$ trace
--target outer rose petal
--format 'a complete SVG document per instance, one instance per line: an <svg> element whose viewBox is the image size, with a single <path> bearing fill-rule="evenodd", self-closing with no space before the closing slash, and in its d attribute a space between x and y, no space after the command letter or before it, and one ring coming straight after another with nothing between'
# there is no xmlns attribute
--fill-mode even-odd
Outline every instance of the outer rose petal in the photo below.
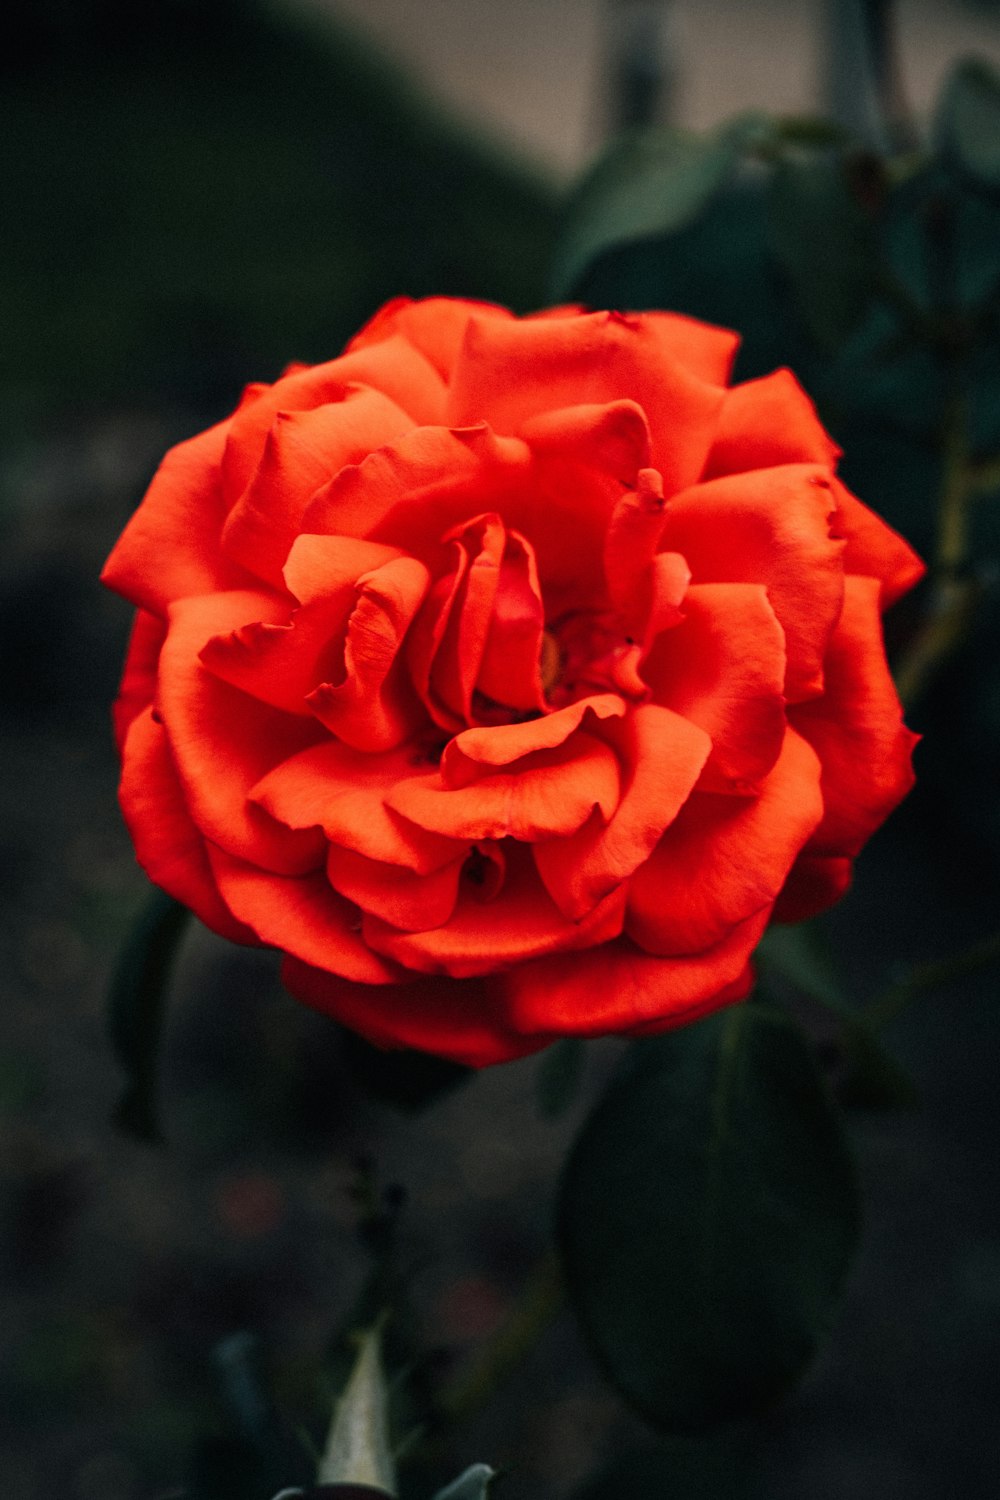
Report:
<svg viewBox="0 0 1000 1500"><path fill-rule="evenodd" d="M626 932L646 952L668 955L702 950L720 941L733 926L774 902L796 857L823 815L818 758L805 741L789 731L780 758L755 800L696 792L667 831L650 859L637 871L630 883Z"/></svg>
<svg viewBox="0 0 1000 1500"><path fill-rule="evenodd" d="M226 903L264 944L274 946L308 963L368 985L398 981L400 971L368 948L360 936L357 908L331 888L324 874L289 877L266 872L213 846L206 845L214 877Z"/></svg>
<svg viewBox="0 0 1000 1500"><path fill-rule="evenodd" d="M667 495L694 482L704 467L722 400L722 389L695 376L667 349L658 327L641 315L598 313L560 319L501 322L471 318L461 353L453 371L448 398L448 420L457 425L486 419L498 432L516 432L528 418L551 409L583 402L604 403L624 399L636 401L646 414L652 436L652 464L661 472Z"/></svg>
<svg viewBox="0 0 1000 1500"><path fill-rule="evenodd" d="M682 553L690 565L695 582L745 582L765 584L771 605L785 633L787 658L785 693L790 702L817 695L823 687L823 655L840 612L843 585L842 542L831 535L830 518L835 508L828 474L817 466L787 465L718 479L688 489L668 504L662 546Z"/></svg>
<svg viewBox="0 0 1000 1500"><path fill-rule="evenodd" d="M120 797L121 807L141 866L154 883L192 910L210 929L233 941L252 945L256 940L253 932L234 917L220 897L207 857L205 841L189 816L162 725L155 719L152 708L147 708L131 722L124 740Z"/></svg>
<svg viewBox="0 0 1000 1500"><path fill-rule="evenodd" d="M462 343L470 315L511 321L512 315L505 307L484 302L438 297L416 301L400 296L383 306L347 346L345 353L351 353L397 334L401 335L426 357L446 381L449 377Z"/></svg>
<svg viewBox="0 0 1000 1500"><path fill-rule="evenodd" d="M239 500L258 468L274 418L279 411L309 411L330 402L341 402L352 387L369 386L385 395L417 423L441 421L445 394L443 381L430 363L404 339L395 336L379 344L319 365L296 368L267 389L257 402L240 410L230 428L222 464L222 478L226 512Z"/></svg>
<svg viewBox="0 0 1000 1500"><path fill-rule="evenodd" d="M837 506L836 531L846 538L844 564L845 572L877 578L881 581L881 607L884 611L920 580L925 572L925 565L905 540L859 500L839 480L833 479L833 491Z"/></svg>
<svg viewBox="0 0 1000 1500"><path fill-rule="evenodd" d="M272 766L305 748L324 733L319 726L272 709L216 678L199 660L199 652L213 635L230 632L269 604L266 595L225 593L177 601L170 609L170 626L160 659L158 702L191 815L203 834L224 849L273 870L296 875L321 864L325 852L322 839L316 831L295 832L284 828L248 800L251 789Z"/></svg>
<svg viewBox="0 0 1000 1500"><path fill-rule="evenodd" d="M766 926L771 911L766 908L730 930L722 941L703 952L664 958L643 954L625 937L585 951L567 952L514 968L503 975L509 1028L518 1036L563 1035L597 1036L611 1032L648 1034L684 1024L745 995L753 984L748 961Z"/></svg>
<svg viewBox="0 0 1000 1500"><path fill-rule="evenodd" d="M297 999L332 1017L383 1048L416 1048L477 1068L507 1061L535 1051L556 1039L557 1033L524 1037L512 1032L506 1014L508 1008L501 975L459 980L440 975L409 977L409 982L375 987L351 982L309 966L287 957L281 971L284 984Z"/></svg>
<svg viewBox="0 0 1000 1500"><path fill-rule="evenodd" d="M157 666L161 647L166 634L166 626L158 616L140 610L135 617L125 661L121 683L112 711L116 747L121 754L129 726L138 715L151 705L155 692Z"/></svg>
<svg viewBox="0 0 1000 1500"><path fill-rule="evenodd" d="M734 387L726 392L716 433L703 476L704 480L754 469L797 463L816 463L830 469L841 452L822 426L812 403L790 370L780 369L766 376Z"/></svg>
<svg viewBox="0 0 1000 1500"><path fill-rule="evenodd" d="M825 910L841 898L850 887L852 876L852 860L848 858L818 856L802 854L794 864L775 905L773 916L774 921L791 923L806 920Z"/></svg>
<svg viewBox="0 0 1000 1500"><path fill-rule="evenodd" d="M917 739L902 723L901 709L886 660L880 622L880 585L877 579L847 577L842 617L832 638L826 661L826 685L822 699L790 709L789 720L816 750L822 764L823 820L809 843L808 853L854 856L913 785L911 758Z"/></svg>
<svg viewBox="0 0 1000 1500"><path fill-rule="evenodd" d="M103 568L101 581L140 607L162 616L173 599L242 586L247 575L220 552L219 539L225 514L220 484L220 464L233 417L172 448L162 461L140 505L128 523Z"/></svg>

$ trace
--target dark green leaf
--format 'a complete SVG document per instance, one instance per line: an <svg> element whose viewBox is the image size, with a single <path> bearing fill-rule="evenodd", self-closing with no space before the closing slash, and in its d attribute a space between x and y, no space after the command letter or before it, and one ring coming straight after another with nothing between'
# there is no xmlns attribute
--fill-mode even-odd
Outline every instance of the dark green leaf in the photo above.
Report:
<svg viewBox="0 0 1000 1500"><path fill-rule="evenodd" d="M833 151L784 157L776 163L769 184L771 245L789 280L803 318L814 339L826 349L838 349L857 326L869 307L876 284L877 248L871 211L864 206L861 193L848 174L853 160Z"/></svg>
<svg viewBox="0 0 1000 1500"><path fill-rule="evenodd" d="M756 956L765 973L772 968L794 984L802 993L839 1014L848 1008L828 954L823 949L814 930L808 923L793 925L773 925L767 931L758 947Z"/></svg>
<svg viewBox="0 0 1000 1500"><path fill-rule="evenodd" d="M486 1500L491 1483L496 1476L497 1471L484 1464L475 1464L470 1467L453 1482L437 1493L433 1500Z"/></svg>
<svg viewBox="0 0 1000 1500"><path fill-rule="evenodd" d="M772 926L757 949L757 958L764 975L773 969L805 996L837 1015L843 1066L835 1089L842 1103L862 1108L912 1108L918 1097L915 1084L900 1063L890 1054L878 1033L861 1012L849 1005L815 925L807 923L792 926Z"/></svg>
<svg viewBox="0 0 1000 1500"><path fill-rule="evenodd" d="M554 285L556 298L574 296L589 265L612 247L674 233L695 221L733 171L742 150L751 142L767 137L772 126L765 116L743 116L709 135L669 129L635 131L621 138L586 176L572 198L555 262Z"/></svg>
<svg viewBox="0 0 1000 1500"><path fill-rule="evenodd" d="M862 1017L844 1019L841 1036L844 1056L844 1072L837 1085L838 1096L844 1104L864 1109L913 1108L919 1101L919 1093L913 1080L905 1069L886 1048L877 1032Z"/></svg>
<svg viewBox="0 0 1000 1500"><path fill-rule="evenodd" d="M857 1235L858 1203L852 1160L841 1124L806 1038L788 1019L762 1005L731 1007L668 1036L634 1045L629 1073L614 1084L588 1120L568 1160L560 1191L559 1230L570 1295L595 1356L621 1395L653 1424L671 1432L705 1430L758 1414L774 1403L800 1376L834 1317Z"/></svg>
<svg viewBox="0 0 1000 1500"><path fill-rule="evenodd" d="M353 1032L345 1031L343 1037L343 1051L353 1078L372 1096L405 1111L417 1112L474 1075L475 1070L451 1061L409 1049L388 1051L375 1046Z"/></svg>
<svg viewBox="0 0 1000 1500"><path fill-rule="evenodd" d="M547 1119L556 1119L570 1107L577 1095L582 1076L586 1050L586 1043L581 1038L566 1038L548 1047L541 1060L536 1077L537 1096L539 1112Z"/></svg>
<svg viewBox="0 0 1000 1500"><path fill-rule="evenodd" d="M1000 193L1000 76L985 60L969 58L959 63L946 84L938 108L935 131L940 149L947 162L976 187L992 194Z"/></svg>
<svg viewBox="0 0 1000 1500"><path fill-rule="evenodd" d="M158 889L153 890L142 908L123 949L111 985L109 997L109 1024L113 1045L128 1082L115 1111L115 1123L126 1132L154 1143L162 1139L156 1103L156 1066L166 1001L166 994L176 954L188 915L187 909Z"/></svg>

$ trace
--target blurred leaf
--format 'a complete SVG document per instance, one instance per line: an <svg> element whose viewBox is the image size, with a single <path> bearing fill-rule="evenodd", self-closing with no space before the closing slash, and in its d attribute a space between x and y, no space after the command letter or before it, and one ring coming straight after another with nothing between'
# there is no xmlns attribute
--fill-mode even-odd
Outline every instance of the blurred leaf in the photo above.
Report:
<svg viewBox="0 0 1000 1500"><path fill-rule="evenodd" d="M359 1350L353 1371L337 1403L318 1474L319 1484L344 1485L369 1485L395 1496L395 1469L390 1450L388 1424L388 1395L380 1357L380 1328L376 1326L363 1333L359 1341Z"/></svg>
<svg viewBox="0 0 1000 1500"><path fill-rule="evenodd" d="M827 152L782 158L775 165L769 185L769 210L772 247L790 282L805 323L818 344L836 350L862 320L876 287L877 249L873 219L848 182L848 159L838 152Z"/></svg>
<svg viewBox="0 0 1000 1500"><path fill-rule="evenodd" d="M551 1045L544 1053L536 1074L537 1107L544 1118L554 1120L563 1114L573 1103L577 1095L582 1077L586 1051L586 1044L581 1038L568 1037Z"/></svg>
<svg viewBox="0 0 1000 1500"><path fill-rule="evenodd" d="M819 940L820 932L812 923L789 926L775 925L768 930L755 955L765 974L772 968L805 996L815 1001L838 1017L839 1039L844 1065L835 1090L842 1103L861 1108L907 1108L917 1103L918 1090L907 1072L887 1049L876 1029L847 1000L832 963Z"/></svg>
<svg viewBox="0 0 1000 1500"><path fill-rule="evenodd" d="M476 1070L448 1060L417 1051L405 1049L388 1051L373 1045L355 1033L344 1029L342 1047L353 1078L372 1096L407 1112L417 1112L472 1077Z"/></svg>
<svg viewBox="0 0 1000 1500"><path fill-rule="evenodd" d="M673 233L694 221L731 174L743 149L752 141L768 138L772 127L766 116L754 114L737 118L709 135L660 128L629 133L612 146L577 188L570 205L567 223L556 253L553 277L556 298L573 297L589 265L615 246Z"/></svg>
<svg viewBox="0 0 1000 1500"><path fill-rule="evenodd" d="M877 1032L861 1018L845 1019L842 1028L842 1040L845 1070L837 1085L837 1095L845 1105L870 1109L913 1108L919 1101L919 1091L906 1069L888 1051Z"/></svg>
<svg viewBox="0 0 1000 1500"><path fill-rule="evenodd" d="M1000 76L984 59L970 58L959 63L946 84L939 103L935 124L935 134L943 156L972 185L991 194L1000 194Z"/></svg>
<svg viewBox="0 0 1000 1500"><path fill-rule="evenodd" d="M178 947L189 914L186 908L155 887L145 902L121 952L109 993L109 1028L118 1060L126 1073L127 1083L115 1111L115 1125L140 1139L155 1143L162 1140L156 1101L156 1067L166 1002L166 995Z"/></svg>
<svg viewBox="0 0 1000 1500"><path fill-rule="evenodd" d="M839 1014L849 1008L829 957L817 940L817 933L807 922L793 925L773 925L767 930L756 951L756 957L766 970L773 967L806 995Z"/></svg>
<svg viewBox="0 0 1000 1500"><path fill-rule="evenodd" d="M484 1464L475 1464L470 1467L453 1482L437 1493L433 1500L485 1500L492 1481L496 1476L497 1471Z"/></svg>
<svg viewBox="0 0 1000 1500"><path fill-rule="evenodd" d="M610 1088L587 1122L570 1155L560 1189L559 1232L571 1298L598 1362L621 1395L654 1425L669 1431L695 1431L718 1427L765 1411L799 1378L834 1317L858 1231L858 1202L852 1161L841 1123L806 1038L790 1021L761 1004L729 1008L672 1034L634 1045L630 1072Z"/></svg>

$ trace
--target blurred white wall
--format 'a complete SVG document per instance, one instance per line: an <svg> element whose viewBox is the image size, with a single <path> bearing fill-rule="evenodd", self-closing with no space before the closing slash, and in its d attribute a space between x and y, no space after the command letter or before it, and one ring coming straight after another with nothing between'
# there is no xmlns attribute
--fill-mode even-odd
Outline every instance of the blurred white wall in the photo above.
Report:
<svg viewBox="0 0 1000 1500"><path fill-rule="evenodd" d="M345 18L387 50L460 115L499 136L552 171L564 175L575 171L594 150L602 131L603 68L606 60L609 0L287 0L298 8ZM672 54L677 70L672 114L678 122L701 128L741 109L756 107L781 112L814 111L818 102L823 0L668 0ZM926 112L952 59L969 52L981 52L1000 64L1000 7L982 0L978 7L955 0L899 0L897 7L905 83L915 109Z"/></svg>

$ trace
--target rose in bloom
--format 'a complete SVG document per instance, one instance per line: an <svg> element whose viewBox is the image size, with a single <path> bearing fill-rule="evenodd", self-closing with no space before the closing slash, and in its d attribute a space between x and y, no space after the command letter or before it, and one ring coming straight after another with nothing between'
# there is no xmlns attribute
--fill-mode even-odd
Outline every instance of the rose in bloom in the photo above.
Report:
<svg viewBox="0 0 1000 1500"><path fill-rule="evenodd" d="M336 359L248 389L233 416L169 452L107 564L104 580L139 607L115 713L122 760L121 801L140 861L152 879L225 937L280 948L289 990L382 1045L410 1045L475 1064L509 1059L566 1034L654 1033L745 995L751 983L750 955L769 921L815 914L848 887L853 857L910 786L912 745L885 662L880 613L921 575L913 551L835 478L836 449L788 371L729 387L735 335L677 316L555 310L522 320L495 306L437 299L389 303Z"/></svg>

